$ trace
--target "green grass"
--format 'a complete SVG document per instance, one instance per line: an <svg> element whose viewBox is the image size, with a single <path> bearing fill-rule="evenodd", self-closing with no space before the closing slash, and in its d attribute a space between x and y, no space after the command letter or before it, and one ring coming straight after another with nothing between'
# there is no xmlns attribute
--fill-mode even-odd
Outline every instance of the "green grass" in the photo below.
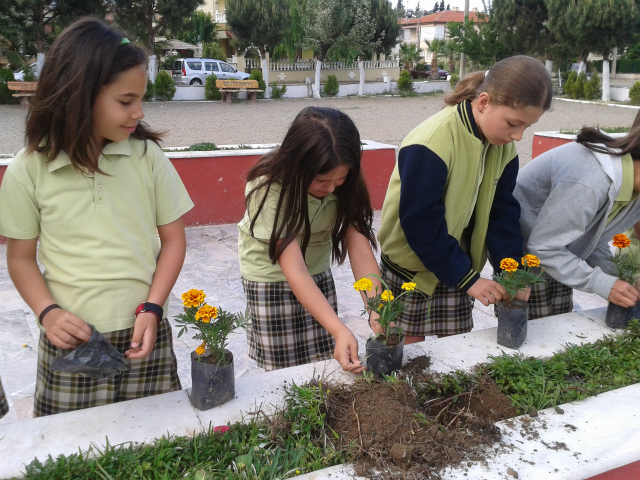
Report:
<svg viewBox="0 0 640 480"><path fill-rule="evenodd" d="M606 133L627 133L630 131L630 127L597 127L602 131ZM581 130L572 130L566 129L568 130L560 130L559 132L560 134L575 135L579 134Z"/></svg>
<svg viewBox="0 0 640 480"><path fill-rule="evenodd" d="M205 151L228 150L253 149L257 148L249 145L242 144L234 147L220 147L216 146L214 142L203 142L201 143L197 143L185 148L180 149L168 148L163 149L163 151L168 152L196 151Z"/></svg>

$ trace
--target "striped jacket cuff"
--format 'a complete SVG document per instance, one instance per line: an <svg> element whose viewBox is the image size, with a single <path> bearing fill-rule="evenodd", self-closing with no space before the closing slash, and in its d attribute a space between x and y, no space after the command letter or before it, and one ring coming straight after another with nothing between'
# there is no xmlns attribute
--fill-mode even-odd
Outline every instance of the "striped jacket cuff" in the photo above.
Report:
<svg viewBox="0 0 640 480"><path fill-rule="evenodd" d="M471 269L463 278L457 285L462 292L466 293L469 288L481 277L475 270Z"/></svg>

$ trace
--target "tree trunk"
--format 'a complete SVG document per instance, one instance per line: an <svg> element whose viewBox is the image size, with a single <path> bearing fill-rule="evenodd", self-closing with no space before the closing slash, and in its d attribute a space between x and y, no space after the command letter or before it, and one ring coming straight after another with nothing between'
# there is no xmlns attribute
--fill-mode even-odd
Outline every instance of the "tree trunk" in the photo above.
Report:
<svg viewBox="0 0 640 480"><path fill-rule="evenodd" d="M454 55L450 55L449 60L449 74L452 75L455 73L455 60L453 56Z"/></svg>
<svg viewBox="0 0 640 480"><path fill-rule="evenodd" d="M603 56L603 60L602 83L602 101L610 101L610 84L609 69L608 54Z"/></svg>
<svg viewBox="0 0 640 480"><path fill-rule="evenodd" d="M270 98L269 75L269 60L268 55L266 51L262 58L262 73L265 84L264 98Z"/></svg>
<svg viewBox="0 0 640 480"><path fill-rule="evenodd" d="M547 59L545 62L545 66L550 75L552 74L553 70L553 60Z"/></svg>
<svg viewBox="0 0 640 480"><path fill-rule="evenodd" d="M617 61L618 51L618 47L614 47L612 53L612 64L611 75L615 77L617 72Z"/></svg>
<svg viewBox="0 0 640 480"><path fill-rule="evenodd" d="M433 80L439 79L438 70L437 57L436 52L432 52L432 58L431 62L430 75L431 79L435 79Z"/></svg>
<svg viewBox="0 0 640 480"><path fill-rule="evenodd" d="M45 33L44 31L45 23L43 7L40 5L42 8L38 9L35 15L35 21L38 26L36 33L36 45L37 53L45 53L44 45L45 47Z"/></svg>
<svg viewBox="0 0 640 480"><path fill-rule="evenodd" d="M358 96L364 96L365 73L364 67L364 63L362 59L362 56L359 56L358 64L359 70L359 91Z"/></svg>
<svg viewBox="0 0 640 480"><path fill-rule="evenodd" d="M315 81L313 91L314 98L318 99L321 98L320 93L320 79L322 64L322 62L319 58L316 62Z"/></svg>

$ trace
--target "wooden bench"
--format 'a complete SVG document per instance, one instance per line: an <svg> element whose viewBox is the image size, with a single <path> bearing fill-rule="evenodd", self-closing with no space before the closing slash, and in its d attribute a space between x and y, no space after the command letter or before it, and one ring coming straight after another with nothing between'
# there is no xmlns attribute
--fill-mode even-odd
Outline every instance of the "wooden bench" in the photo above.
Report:
<svg viewBox="0 0 640 480"><path fill-rule="evenodd" d="M8 88L13 91L17 91L19 93L15 93L11 96L18 97L22 97L22 103L24 107L26 101L26 97L34 96L37 88L37 82L28 82L12 81L8 81L7 84Z"/></svg>
<svg viewBox="0 0 640 480"><path fill-rule="evenodd" d="M257 98L257 94L265 90L258 89L258 80L216 80L216 87L219 88L222 95L222 103L231 103L232 93L245 92L247 93L247 99L254 104Z"/></svg>

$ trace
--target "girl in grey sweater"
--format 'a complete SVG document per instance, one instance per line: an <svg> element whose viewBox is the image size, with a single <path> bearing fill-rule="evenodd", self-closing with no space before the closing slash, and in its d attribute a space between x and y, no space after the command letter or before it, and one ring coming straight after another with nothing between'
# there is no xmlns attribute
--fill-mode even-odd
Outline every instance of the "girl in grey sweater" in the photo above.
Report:
<svg viewBox="0 0 640 480"><path fill-rule="evenodd" d="M514 195L521 205L520 223L525 243L525 252L538 256L545 269L547 282L533 286L529 301L529 319L569 312L573 309L572 288L596 294L620 306L631 307L640 299L640 290L614 276L615 267L607 258L612 256L608 243L615 234L622 233L640 220L640 127L634 127L627 137L614 139L596 129L584 127L575 142L552 149L529 162L519 173Z"/></svg>

